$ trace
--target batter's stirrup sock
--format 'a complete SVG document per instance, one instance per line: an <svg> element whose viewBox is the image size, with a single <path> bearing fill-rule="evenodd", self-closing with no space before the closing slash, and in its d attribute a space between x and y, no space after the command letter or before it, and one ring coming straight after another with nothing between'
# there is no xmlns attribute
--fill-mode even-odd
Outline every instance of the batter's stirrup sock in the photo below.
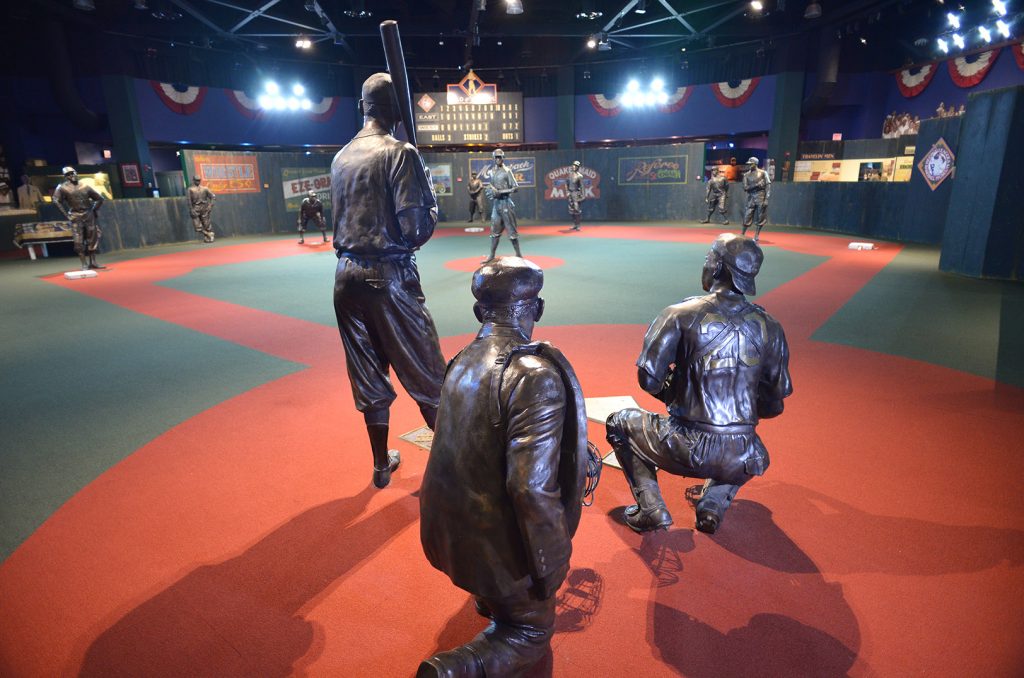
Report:
<svg viewBox="0 0 1024 678"><path fill-rule="evenodd" d="M499 236L495 236L491 235L490 252L487 261L492 261L495 257L497 248L499 240Z"/></svg>
<svg viewBox="0 0 1024 678"><path fill-rule="evenodd" d="M419 408L426 424L432 431L435 430L437 414L437 407L425 405L420 405Z"/></svg>
<svg viewBox="0 0 1024 678"><path fill-rule="evenodd" d="M516 256L521 258L522 255L518 241L518 238L510 238L515 252Z"/></svg>

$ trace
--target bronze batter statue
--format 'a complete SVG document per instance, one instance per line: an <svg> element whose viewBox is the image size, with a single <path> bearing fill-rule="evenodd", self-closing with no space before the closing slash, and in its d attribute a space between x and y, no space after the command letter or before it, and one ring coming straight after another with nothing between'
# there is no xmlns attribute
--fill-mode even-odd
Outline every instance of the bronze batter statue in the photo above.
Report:
<svg viewBox="0 0 1024 678"><path fill-rule="evenodd" d="M192 219L194 228L197 234L202 234L204 243L213 243L215 238L211 222L212 211L216 197L210 189L201 185L202 179L199 175L193 177L193 186L189 187L188 194L190 209L190 215Z"/></svg>
<svg viewBox="0 0 1024 678"><path fill-rule="evenodd" d="M767 211L771 188L771 182L767 172L758 167L759 160L755 157L749 157L747 167L743 180L743 187L747 197L746 207L742 229L743 236L751 225L755 226L754 241L759 240L759 235L767 220Z"/></svg>
<svg viewBox="0 0 1024 678"><path fill-rule="evenodd" d="M723 224L728 226L729 222L727 215L728 180L717 167L712 170L712 178L707 182L706 195L706 200L708 212L706 218L700 221L700 223L709 223L712 215L717 208L723 219Z"/></svg>
<svg viewBox="0 0 1024 678"><path fill-rule="evenodd" d="M494 167L491 173L490 184L486 190L488 198L492 199L492 216L490 252L484 263L494 260L501 233L507 229L509 238L512 243L516 256L522 256L518 241L518 235L515 205L510 196L519 189L514 173L504 165L504 151L499 148L493 152Z"/></svg>
<svg viewBox="0 0 1024 678"><path fill-rule="evenodd" d="M484 185L475 172L471 174L471 178L467 186L467 190L470 198L469 207L470 215L467 223L473 223L476 212L479 212L481 222L485 220L486 206L484 196Z"/></svg>
<svg viewBox="0 0 1024 678"><path fill-rule="evenodd" d="M390 75L378 72L364 82L359 106L365 120L362 129L334 158L331 169L334 245L339 260L335 276L334 304L356 408L363 413L373 455L373 482L379 489L387 486L400 461L398 451L387 449L389 409L396 396L388 373L391 365L410 396L416 401L428 426L433 430L445 367L434 322L425 304L414 252L431 238L437 221L436 197L428 174L417 149L392 136L400 116Z"/></svg>
<svg viewBox="0 0 1024 678"><path fill-rule="evenodd" d="M581 164L578 160L573 162L572 170L567 180L567 188L568 210L574 225L570 230L579 231L581 227L582 209L582 204L585 199L584 180L583 175L579 172Z"/></svg>
<svg viewBox="0 0 1024 678"><path fill-rule="evenodd" d="M492 623L469 643L423 661L416 676L471 677L519 676L546 654L555 625L555 594L568 572L573 536L578 525L587 467L586 421L581 388L570 365L558 350L544 342L530 343L534 325L545 308L538 294L543 284L543 271L531 262L515 257L504 257L481 266L473 275L474 312L483 325L476 338L451 361L442 390L437 426L420 493L421 541L430 563L475 597L478 612Z"/></svg>
<svg viewBox="0 0 1024 678"><path fill-rule="evenodd" d="M301 202L298 218L298 230L300 237L299 244L304 244L304 236L306 229L306 225L311 219L321 232L325 243L329 240L326 235L327 226L323 214L323 204L317 197L315 191L309 190L305 199Z"/></svg>
<svg viewBox="0 0 1024 678"><path fill-rule="evenodd" d="M640 387L668 405L668 417L637 409L624 409L609 416L606 433L637 502L625 510L625 521L636 533L667 528L673 521L660 492L656 474L657 468L674 475L707 479L696 507L696 528L714 534L739 488L753 477L763 474L769 463L767 450L754 430L759 418L775 417L783 412L783 399L793 392L788 369L789 351L782 327L762 308L747 301L743 295L755 293L755 279L764 255L752 238L724 233L713 244L702 271L702 286L709 295L689 298L663 310L649 327L637 365Z"/></svg>
<svg viewBox="0 0 1024 678"><path fill-rule="evenodd" d="M82 270L106 268L97 263L96 258L102 232L98 224L98 212L104 200L103 196L91 186L81 184L76 170L71 166L63 168L64 181L54 190L53 201L71 224L74 250L79 257Z"/></svg>

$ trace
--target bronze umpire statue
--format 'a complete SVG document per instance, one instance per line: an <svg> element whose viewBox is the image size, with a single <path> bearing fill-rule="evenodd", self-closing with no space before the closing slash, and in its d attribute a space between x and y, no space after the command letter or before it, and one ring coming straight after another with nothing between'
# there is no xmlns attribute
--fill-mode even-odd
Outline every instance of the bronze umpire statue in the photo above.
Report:
<svg viewBox="0 0 1024 678"><path fill-rule="evenodd" d="M499 148L494 151L492 155L494 163L490 178L490 184L487 189L487 197L492 200L492 220L490 240L490 252L488 258L484 262L494 261L498 244L502 231L507 230L509 239L512 243L516 256L522 256L518 241L517 222L514 203L510 195L518 190L518 184L513 172L504 163L504 151Z"/></svg>
<svg viewBox="0 0 1024 678"><path fill-rule="evenodd" d="M572 537L579 523L587 457L586 422L581 389L572 368L559 351L547 343L529 343L535 322L540 319L544 306L539 294L544 274L534 263L515 257L505 257L481 266L473 275L474 312L483 325L476 338L452 360L443 386L435 436L420 492L421 542L430 563L475 597L477 611L492 623L469 643L423 661L417 676L466 677L519 676L546 654L555 627L555 594L568 573Z"/></svg>
<svg viewBox="0 0 1024 678"><path fill-rule="evenodd" d="M327 226L323 214L323 204L318 198L314 190L308 190L306 199L305 197L301 203L298 218L298 230L300 237L299 244L303 244L307 222L312 221L321 232L325 243L329 240L326 235Z"/></svg>
<svg viewBox="0 0 1024 678"><path fill-rule="evenodd" d="M626 508L625 521L636 533L667 528L673 521L660 492L656 472L706 479L697 507L696 529L714 534L740 486L764 472L769 463L768 452L754 429L760 418L775 417L783 412L783 399L793 392L788 369L789 351L782 327L762 308L747 301L743 295L755 294L755 279L764 255L752 238L724 233L713 243L702 272L702 287L710 294L689 298L663 310L649 327L637 365L640 387L668 405L668 417L637 409L624 409L609 416L606 433L638 504Z"/></svg>
<svg viewBox="0 0 1024 678"><path fill-rule="evenodd" d="M719 168L715 167L712 171L712 175L707 183L706 192L707 214L706 218L700 221L700 223L709 223L712 215L717 208L723 219L723 224L728 226L729 222L727 212L728 180L721 172Z"/></svg>
<svg viewBox="0 0 1024 678"><path fill-rule="evenodd" d="M201 185L202 178L196 174L193 178L193 186L189 187L188 194L190 213L196 233L202 234L204 243L214 243L214 233L211 222L213 206L216 196L209 188Z"/></svg>
<svg viewBox="0 0 1024 678"><path fill-rule="evenodd" d="M96 258L102 232L98 224L98 212L104 200L103 196L92 187L81 183L76 170L72 167L63 167L64 181L54 190L53 201L71 224L74 249L80 260L82 270L106 268L97 263Z"/></svg>
<svg viewBox="0 0 1024 678"><path fill-rule="evenodd" d="M758 167L759 160L755 157L749 157L743 180L743 186L747 199L742 229L742 234L746 235L747 230L753 225L755 226L754 241L759 240L759 235L767 220L767 212L771 189L771 182L767 172Z"/></svg>
<svg viewBox="0 0 1024 678"><path fill-rule="evenodd" d="M426 424L433 429L445 367L434 322L426 306L413 253L431 238L437 221L436 198L428 173L416 148L393 137L400 116L390 75L378 72L365 80L359 105L365 120L362 129L333 159L331 170L334 246L339 260L335 276L334 303L356 407L364 415L374 460L373 483L379 488L386 487L400 462L398 451L387 449L389 409L396 396L388 373L392 366L407 392L417 402Z"/></svg>
<svg viewBox="0 0 1024 678"><path fill-rule="evenodd" d="M566 186L567 190L568 210L574 225L570 230L579 231L581 226L582 212L582 204L585 199L584 178L580 170L581 163L578 160L573 162L571 171L568 177Z"/></svg>

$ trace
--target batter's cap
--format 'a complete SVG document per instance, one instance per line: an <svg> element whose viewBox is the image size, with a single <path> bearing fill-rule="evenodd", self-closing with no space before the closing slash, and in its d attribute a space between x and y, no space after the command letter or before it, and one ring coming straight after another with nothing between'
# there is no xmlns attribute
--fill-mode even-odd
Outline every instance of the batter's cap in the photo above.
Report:
<svg viewBox="0 0 1024 678"><path fill-rule="evenodd" d="M492 157L504 157L505 153L503 149L500 148L496 148L492 153Z"/></svg>
<svg viewBox="0 0 1024 678"><path fill-rule="evenodd" d="M65 176L72 173L77 173L76 169L70 166L66 166L62 168L62 174Z"/></svg>
<svg viewBox="0 0 1024 678"><path fill-rule="evenodd" d="M756 294L755 278L763 262L764 257L763 252L757 243L752 239L748 237L731 233L726 233L719 236L712 245L712 249L721 259L731 273L735 287L746 296Z"/></svg>
<svg viewBox="0 0 1024 678"><path fill-rule="evenodd" d="M753 157L753 156L748 159L747 164L751 164L758 165L760 160L756 157Z"/></svg>

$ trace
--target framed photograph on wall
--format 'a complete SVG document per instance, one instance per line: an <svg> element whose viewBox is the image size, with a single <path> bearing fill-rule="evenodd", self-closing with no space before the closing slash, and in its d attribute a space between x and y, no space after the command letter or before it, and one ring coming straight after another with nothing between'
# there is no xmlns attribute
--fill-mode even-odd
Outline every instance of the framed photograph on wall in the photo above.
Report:
<svg viewBox="0 0 1024 678"><path fill-rule="evenodd" d="M139 187L143 186L139 165L135 163L122 163L120 167L122 178L122 184L126 187Z"/></svg>

